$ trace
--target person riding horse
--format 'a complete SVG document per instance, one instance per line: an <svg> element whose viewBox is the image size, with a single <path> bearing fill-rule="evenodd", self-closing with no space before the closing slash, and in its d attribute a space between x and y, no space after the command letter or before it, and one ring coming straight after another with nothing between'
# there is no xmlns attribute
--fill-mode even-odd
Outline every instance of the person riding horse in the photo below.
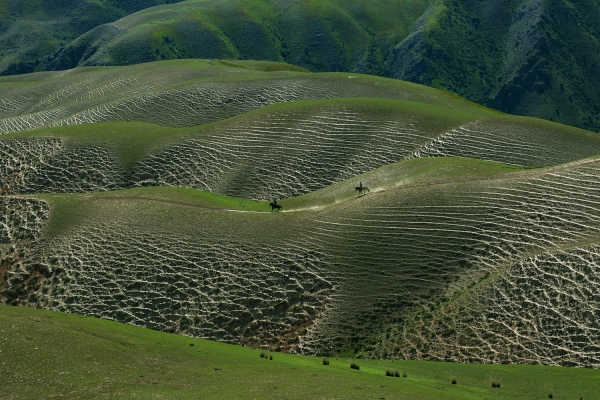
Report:
<svg viewBox="0 0 600 400"><path fill-rule="evenodd" d="M362 181L361 181L359 186L354 189L359 192L359 198L365 192L370 192L369 188L363 185Z"/></svg>
<svg viewBox="0 0 600 400"><path fill-rule="evenodd" d="M271 211L277 210L278 211L283 210L283 207L277 203L277 199L273 199L273 203L272 201L269 205L272 209Z"/></svg>

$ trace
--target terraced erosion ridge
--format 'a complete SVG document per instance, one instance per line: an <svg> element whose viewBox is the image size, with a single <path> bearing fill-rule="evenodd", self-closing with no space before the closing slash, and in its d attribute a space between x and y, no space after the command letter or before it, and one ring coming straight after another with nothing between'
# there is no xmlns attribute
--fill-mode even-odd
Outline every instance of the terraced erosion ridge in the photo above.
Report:
<svg viewBox="0 0 600 400"><path fill-rule="evenodd" d="M70 107L69 115L87 113L103 104L131 101L139 106L128 114L107 113L102 123L81 124L75 119L51 120L30 131L28 125L0 137L1 236L0 241L0 302L98 316L154 329L298 353L493 363L538 363L551 365L598 366L598 278L600 137L593 133L541 120L503 115L430 88L385 79L345 74L307 74L281 64L246 62L234 66L201 60L110 68L74 70L64 75L47 73L1 80L12 92L6 99L23 99L10 118L24 119L37 109L33 93L44 93L46 111ZM73 85L81 76L96 84L58 96L67 81ZM129 79L130 85L100 91L111 70L112 78ZM269 213L268 200L279 198L284 212ZM354 188L362 181L371 191L357 198ZM149 83L155 73L167 84ZM163 102L143 102L158 93Z"/></svg>

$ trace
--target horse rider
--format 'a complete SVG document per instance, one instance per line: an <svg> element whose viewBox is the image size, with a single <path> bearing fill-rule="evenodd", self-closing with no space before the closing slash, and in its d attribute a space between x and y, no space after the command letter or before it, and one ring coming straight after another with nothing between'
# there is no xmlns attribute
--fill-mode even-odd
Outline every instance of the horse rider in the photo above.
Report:
<svg viewBox="0 0 600 400"><path fill-rule="evenodd" d="M273 206L276 207L278 205L277 200L278 199L273 199Z"/></svg>
<svg viewBox="0 0 600 400"><path fill-rule="evenodd" d="M361 180L359 187L359 191L361 191L362 193L363 188L363 184Z"/></svg>

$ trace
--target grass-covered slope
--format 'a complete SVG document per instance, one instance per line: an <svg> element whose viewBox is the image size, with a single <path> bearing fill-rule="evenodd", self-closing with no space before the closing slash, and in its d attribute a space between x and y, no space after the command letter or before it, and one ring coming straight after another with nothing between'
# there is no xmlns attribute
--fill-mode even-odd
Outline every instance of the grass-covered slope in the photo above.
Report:
<svg viewBox="0 0 600 400"><path fill-rule="evenodd" d="M21 74L30 72L40 65L38 60L56 52L59 48L99 25L112 22L133 12L149 7L170 2L163 0L130 0L126 1L116 0L95 1L91 0L48 0L42 1L24 0L5 2L0 6L0 70L4 74Z"/></svg>
<svg viewBox="0 0 600 400"><path fill-rule="evenodd" d="M548 119L596 131L600 130L599 108L600 100L597 89L600 84L600 28L597 22L600 18L600 6L594 1L567 2L556 0L501 1L487 0L446 0L434 23L415 32L395 48L386 62L387 69L385 75L446 89L477 102L510 113Z"/></svg>
<svg viewBox="0 0 600 400"><path fill-rule="evenodd" d="M142 9L165 1L144 0L132 2L106 1L59 2L54 0L39 4L29 1L13 2L4 8L0 22L0 69L4 75L46 70L64 70L84 65L127 65L145 62L182 58L249 59L287 62L314 71L366 73L406 80L448 90L476 102L505 112L548 119L596 131L600 129L598 111L600 100L596 89L600 83L599 4L591 0L569 3L558 0L497 1L493 0L449 0L437 1L389 0L354 1L346 0L250 0L191 0ZM128 14L135 10L142 10L116 21L116 17Z"/></svg>
<svg viewBox="0 0 600 400"><path fill-rule="evenodd" d="M375 72L381 69L385 53L408 33L408 28L427 8L427 2L411 0L374 0L357 3L348 0L288 1L255 0L251 2L239 0L222 1L216 0L189 0L183 2L146 9L109 24L99 26L71 42L41 62L41 68L64 69L82 65L118 65L178 58L227 58L284 61L310 68L315 71L336 71Z"/></svg>
<svg viewBox="0 0 600 400"><path fill-rule="evenodd" d="M406 159L433 156L461 156L531 167L555 165L600 153L600 138L593 133L539 120L496 115L464 103L466 112L421 102L383 99L356 98L289 102L270 106L212 124L186 128L171 128L141 123L114 123L79 125L10 134L0 137L0 189L2 193L67 192L87 192L128 188L138 186L181 186L246 198L263 200L275 197L290 197L314 191L365 172Z"/></svg>
<svg viewBox="0 0 600 400"><path fill-rule="evenodd" d="M261 351L143 329L103 320L28 308L0 306L0 353L5 373L0 390L0 397L14 399L59 397L78 398L144 398L162 396L171 398L256 399L355 398L445 399L464 398L525 399L546 398L550 392L556 398L592 398L599 389L598 374L596 370L533 366L485 365L403 361L357 360L361 370L349 369L351 360L331 358L328 366L323 365L322 359L263 351L270 359L260 357ZM385 377L386 369L399 373L400 377ZM491 382L500 382L500 388L491 387ZM456 378L456 386L450 382Z"/></svg>
<svg viewBox="0 0 600 400"><path fill-rule="evenodd" d="M40 73L0 78L0 134L56 126L113 121L140 121L175 127L190 126L209 123L244 113L267 105L296 100L312 100L332 98L367 97L415 101L487 116L491 112L441 91L405 82L354 74L309 74L297 67L283 63L243 61L229 62L198 60L177 60L125 67L99 68L78 68L65 72Z"/></svg>
<svg viewBox="0 0 600 400"><path fill-rule="evenodd" d="M597 354L597 319L585 317L598 307L596 297L579 286L579 279L596 283L597 267L594 249L599 239L598 158L545 169L522 169L483 161L455 158L431 158L403 161L306 195L283 201L284 213L268 213L268 205L178 188L144 188L89 194L43 194L3 198L3 266L0 289L3 302L98 316L157 329L233 342L269 346L288 351L332 356L336 354L464 361L558 364L599 366ZM367 196L356 198L353 194L359 179L372 188ZM463 302L469 314L453 311ZM505 333L493 324L507 327ZM513 284L521 290L507 290Z"/></svg>
<svg viewBox="0 0 600 400"><path fill-rule="evenodd" d="M261 199L302 194L387 164L414 157L433 156L464 156L524 166L552 165L594 155L600 150L600 141L592 133L538 120L502 116L441 91L409 83L360 75L336 74L307 74L285 64L258 62L228 63L192 60L181 60L127 67L74 69L66 73L44 73L4 78L4 118L0 121L5 132L23 132L2 136L0 143L3 161L0 171L2 193L47 192L81 192L118 189L142 185L170 185L197 188L241 197ZM97 121L149 121L163 126L135 123L89 124ZM54 128L28 133L22 131L50 126ZM167 128L171 127L194 126L184 129Z"/></svg>

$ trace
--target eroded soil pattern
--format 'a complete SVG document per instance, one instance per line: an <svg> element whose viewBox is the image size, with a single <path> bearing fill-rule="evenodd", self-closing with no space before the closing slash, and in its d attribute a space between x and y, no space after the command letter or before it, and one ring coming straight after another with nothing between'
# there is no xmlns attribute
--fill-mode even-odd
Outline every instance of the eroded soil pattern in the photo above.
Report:
<svg viewBox="0 0 600 400"><path fill-rule="evenodd" d="M31 139L8 139L0 140L0 194L48 192L88 192L119 189L128 185L125 173L116 156L116 152L108 146L65 146L64 140L56 138L33 138Z"/></svg>
<svg viewBox="0 0 600 400"><path fill-rule="evenodd" d="M556 365L599 368L600 364L600 347L598 340L600 333L600 299L598 295L600 288L600 249L596 245L534 256L515 264L471 293L433 313L421 317L415 325L404 332L399 343L401 355L408 358L487 363L515 363Z"/></svg>
<svg viewBox="0 0 600 400"><path fill-rule="evenodd" d="M241 76L237 80L201 79L209 76L174 71L170 73L168 69L156 71L152 74L131 72L126 69L112 71L122 77L110 78L108 71L87 72L80 71L74 76L47 80L30 87L6 88L0 100L0 134L67 125L115 121L140 121L175 127L194 126L213 122L248 112L268 105L297 100L312 100L351 97L369 97L414 100L424 96L373 83L365 83L350 79L314 79L308 76L277 74L260 76L253 78ZM440 95L443 101L446 96Z"/></svg>
<svg viewBox="0 0 600 400"><path fill-rule="evenodd" d="M135 222L124 224L106 215L107 222L88 224L40 249L29 263L47 271L47 278L19 304L28 304L49 309L106 318L154 329L243 344L269 346L292 352L297 343L299 330L310 324L322 308L333 287L323 276L324 257L315 247L303 243L278 246L262 245L239 237L218 235L209 229L193 235L180 234L175 230L137 226Z"/></svg>
<svg viewBox="0 0 600 400"><path fill-rule="evenodd" d="M372 115L349 105L338 104L327 106L280 111L232 122L208 129L205 133L153 151L125 171L111 145L68 145L61 138L8 138L0 140L0 192L7 194L46 192L90 192L141 186L178 186L205 190L240 197L259 200L290 197L314 191L379 167L410 158L430 156L464 156L526 166L549 165L587 156L598 151L590 140L574 141L568 151L563 149L560 141L552 136L552 131L520 125L502 125L495 120L470 123L448 133L434 132L426 126L423 117L390 114ZM529 145L516 146L519 135L535 137Z"/></svg>
<svg viewBox="0 0 600 400"><path fill-rule="evenodd" d="M435 189L423 188L421 193L388 192L361 199L362 205L329 215L323 212L315 222L315 241L326 242L333 253L338 255L340 288L334 292L327 308L301 339L300 351L325 353L348 338L365 339L372 333L388 330L380 345L367 349L367 354L374 356L457 361L537 363L586 366L600 364L600 356L597 348L598 322L588 317L596 314L595 281L599 272L595 263L598 258L593 249L560 250L598 239L600 231L600 201L597 196L600 186L600 161L591 161L569 168L556 168L535 178L470 184L459 187L443 185ZM491 289L458 303L448 302L463 291L501 275ZM408 318L415 311L419 313L416 322ZM442 305L446 311L435 313ZM369 301L355 300L367 296ZM356 326L364 326L362 333ZM570 315L568 310L579 313Z"/></svg>
<svg viewBox="0 0 600 400"><path fill-rule="evenodd" d="M430 140L431 133L419 126L419 119L371 118L351 108L337 110L303 111L272 114L267 118L246 124L229 126L209 136L187 141L151 155L141 162L135 178L139 185L158 185L181 186L222 193L238 197L262 200L295 196L319 189L375 168L401 160L415 148Z"/></svg>
<svg viewBox="0 0 600 400"><path fill-rule="evenodd" d="M597 144L583 140L579 141L575 136L563 136L550 129L522 124L517 125L494 119L485 119L466 124L442 135L413 154L413 157L428 157L451 156L488 160L516 166L533 167L562 164L573 160L572 154L576 153L581 158L590 157L599 153L600 149Z"/></svg>
<svg viewBox="0 0 600 400"><path fill-rule="evenodd" d="M29 252L41 236L41 230L49 216L49 206L45 201L7 197L0 197L0 303L15 304L38 290L44 278L45 270L37 265L29 263Z"/></svg>

